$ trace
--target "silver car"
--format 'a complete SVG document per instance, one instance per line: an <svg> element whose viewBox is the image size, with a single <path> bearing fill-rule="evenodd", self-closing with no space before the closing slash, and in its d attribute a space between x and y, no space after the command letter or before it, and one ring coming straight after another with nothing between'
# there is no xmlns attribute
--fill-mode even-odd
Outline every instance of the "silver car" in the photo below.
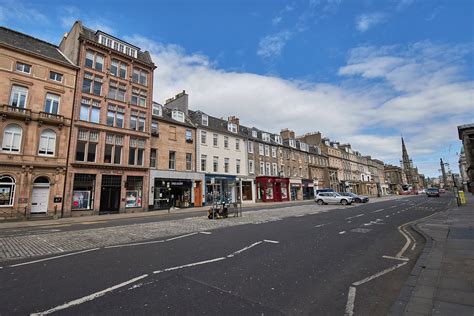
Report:
<svg viewBox="0 0 474 316"><path fill-rule="evenodd" d="M343 196L335 192L322 192L317 194L315 198L315 202L319 205L328 204L335 204L350 205L353 201L351 197L349 196Z"/></svg>

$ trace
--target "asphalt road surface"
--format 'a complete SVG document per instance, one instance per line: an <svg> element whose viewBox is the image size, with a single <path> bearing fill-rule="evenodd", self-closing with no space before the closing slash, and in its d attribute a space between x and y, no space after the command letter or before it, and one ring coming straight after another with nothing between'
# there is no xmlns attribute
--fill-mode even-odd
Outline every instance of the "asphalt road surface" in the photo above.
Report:
<svg viewBox="0 0 474 316"><path fill-rule="evenodd" d="M400 233L399 226L430 215L437 211L444 210L451 201L451 197L431 198L424 196L414 196L401 199L338 208L325 212L285 218L280 220L233 226L126 245L120 245L82 250L72 255L58 255L0 262L0 315L47 314L51 313L77 315L157 314L184 315L204 314L209 315L344 315L375 315L386 314L397 297L403 284L409 275L423 246L423 239L412 231ZM304 206L309 210L320 206L309 204ZM221 221L231 221L236 219L228 218Z"/></svg>

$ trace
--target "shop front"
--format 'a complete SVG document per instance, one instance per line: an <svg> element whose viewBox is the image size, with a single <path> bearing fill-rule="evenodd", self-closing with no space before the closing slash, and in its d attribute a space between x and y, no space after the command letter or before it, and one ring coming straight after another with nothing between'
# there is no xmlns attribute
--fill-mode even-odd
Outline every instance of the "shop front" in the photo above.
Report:
<svg viewBox="0 0 474 316"><path fill-rule="evenodd" d="M303 195L303 199L305 200L314 199L314 180L308 179L303 179L302 181Z"/></svg>
<svg viewBox="0 0 474 316"><path fill-rule="evenodd" d="M290 189L291 199L292 201L297 200L302 200L303 198L303 187L302 180L300 179L291 179L289 180L290 184Z"/></svg>
<svg viewBox="0 0 474 316"><path fill-rule="evenodd" d="M240 179L240 183L237 183L237 201L242 201L242 203L254 203L255 201L255 197L253 193L255 192L255 179L251 178L241 178L236 180L239 181Z"/></svg>
<svg viewBox="0 0 474 316"><path fill-rule="evenodd" d="M268 202L274 202L289 201L289 178L269 177L256 177L257 191L257 201Z"/></svg>
<svg viewBox="0 0 474 316"><path fill-rule="evenodd" d="M239 190L237 181L235 176L222 175L210 174L205 174L205 205L211 205L215 203L221 203L223 202L232 203L237 201L237 191Z"/></svg>

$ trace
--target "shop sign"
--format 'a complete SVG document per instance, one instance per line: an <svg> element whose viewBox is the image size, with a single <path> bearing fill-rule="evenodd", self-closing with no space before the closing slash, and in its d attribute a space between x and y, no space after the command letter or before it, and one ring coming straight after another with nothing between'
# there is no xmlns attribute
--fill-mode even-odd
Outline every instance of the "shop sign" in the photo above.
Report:
<svg viewBox="0 0 474 316"><path fill-rule="evenodd" d="M300 184L297 184L293 183L292 182L291 187L300 187Z"/></svg>
<svg viewBox="0 0 474 316"><path fill-rule="evenodd" d="M171 186L183 186L184 183L182 182L171 182Z"/></svg>

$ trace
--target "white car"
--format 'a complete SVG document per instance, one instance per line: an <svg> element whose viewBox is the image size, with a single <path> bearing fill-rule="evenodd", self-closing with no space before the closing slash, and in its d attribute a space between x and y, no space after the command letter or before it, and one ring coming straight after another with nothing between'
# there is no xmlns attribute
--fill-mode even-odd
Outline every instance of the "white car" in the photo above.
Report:
<svg viewBox="0 0 474 316"><path fill-rule="evenodd" d="M335 204L350 205L353 201L353 199L349 196L343 196L335 192L322 192L317 194L315 198L315 202L319 205L328 204Z"/></svg>

